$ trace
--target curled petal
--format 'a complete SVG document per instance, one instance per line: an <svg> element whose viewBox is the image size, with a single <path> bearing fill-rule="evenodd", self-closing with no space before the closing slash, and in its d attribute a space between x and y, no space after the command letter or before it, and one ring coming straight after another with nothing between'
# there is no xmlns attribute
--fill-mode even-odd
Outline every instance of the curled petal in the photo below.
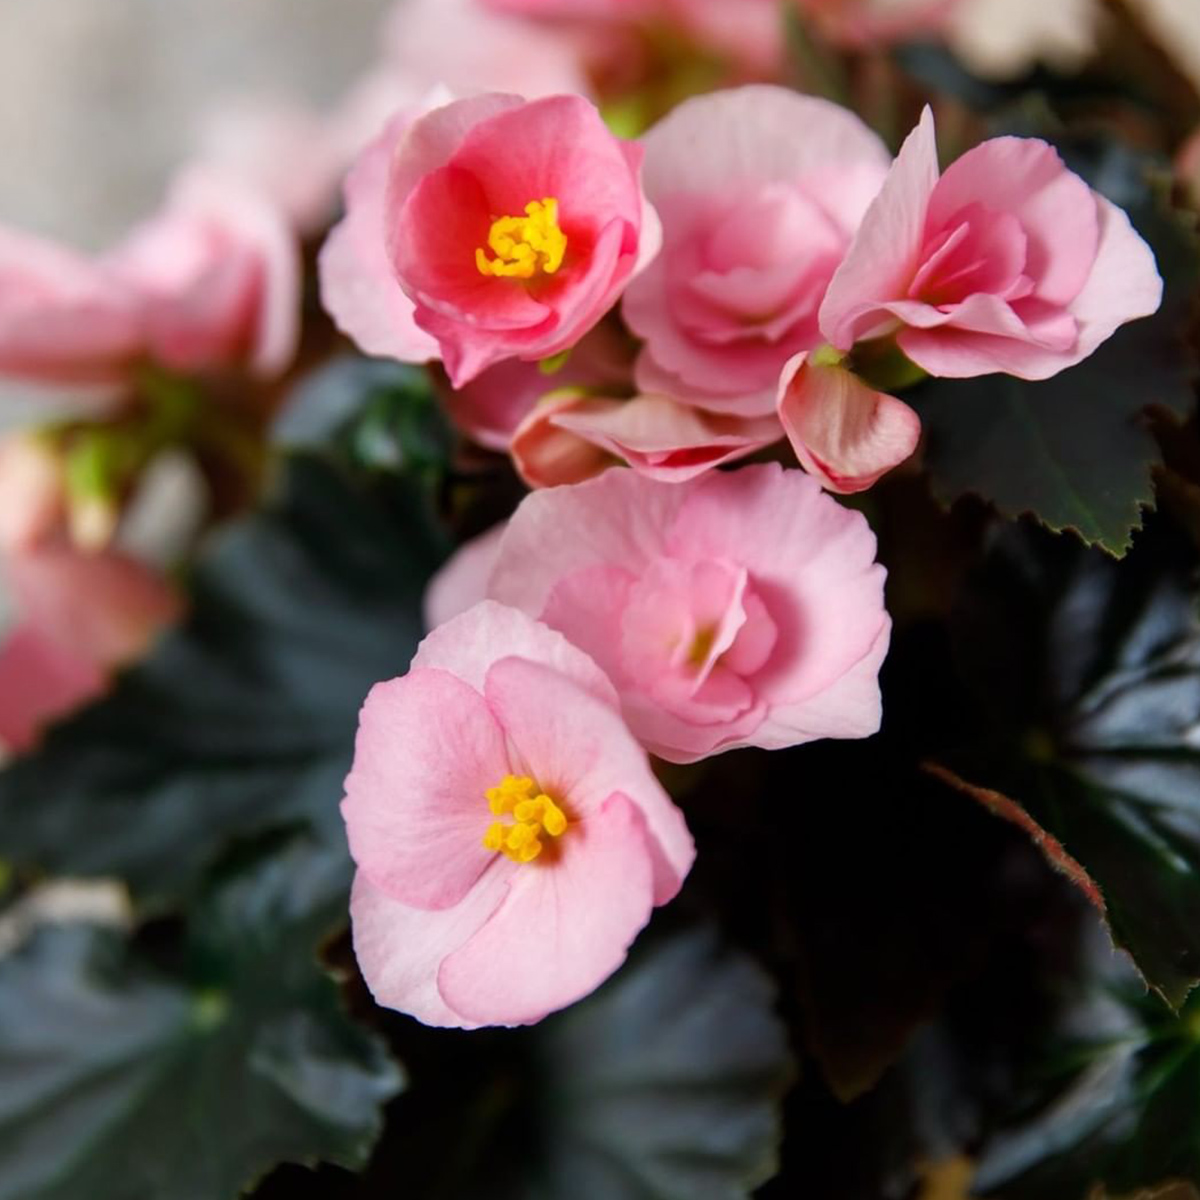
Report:
<svg viewBox="0 0 1200 1200"><path fill-rule="evenodd" d="M920 420L911 407L892 396L871 389L843 366L819 364L807 355L799 355L788 364L780 381L779 417L800 463L828 490L845 494L868 490L881 476L912 456L920 437Z"/></svg>

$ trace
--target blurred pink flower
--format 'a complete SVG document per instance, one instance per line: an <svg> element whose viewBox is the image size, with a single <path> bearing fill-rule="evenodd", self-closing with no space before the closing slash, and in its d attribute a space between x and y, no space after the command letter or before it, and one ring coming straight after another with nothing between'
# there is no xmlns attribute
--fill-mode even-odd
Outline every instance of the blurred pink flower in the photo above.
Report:
<svg viewBox="0 0 1200 1200"><path fill-rule="evenodd" d="M649 480L632 471L609 471L587 483L535 492L522 502L502 538L487 593L557 628L598 662L618 689L628 725L649 750L673 762L690 762L736 746L784 747L823 737L864 737L876 731L881 716L877 674L889 643L890 622L883 606L884 569L874 562L875 539L864 519L823 493L813 477L772 464L713 473L687 483L670 484Z"/></svg>
<svg viewBox="0 0 1200 1200"><path fill-rule="evenodd" d="M68 249L18 231L0 227L0 375L34 383L53 385L109 385L121 382L145 348L140 298L101 265Z"/></svg>
<svg viewBox="0 0 1200 1200"><path fill-rule="evenodd" d="M840 363L823 361L822 356L801 354L787 364L780 381L778 403L779 418L800 463L829 491L848 494L866 490L887 472L910 457L916 449L921 433L920 419L911 407L898 399L870 388Z"/></svg>
<svg viewBox="0 0 1200 1200"><path fill-rule="evenodd" d="M171 187L164 210L136 230L104 260L103 266L139 297L146 357L172 370L191 372L245 365L262 375L276 375L290 364L299 336L300 262L294 238L280 211L265 197L226 172L198 166L181 173Z"/></svg>
<svg viewBox="0 0 1200 1200"><path fill-rule="evenodd" d="M1004 137L981 143L939 175L932 113L928 109L906 143L830 285L820 312L821 330L836 349L847 352L857 341L892 336L911 360L932 375L964 378L1000 371L1026 379L1045 379L1085 359L1122 324L1157 311L1163 290L1152 253L1120 210L1067 169L1052 146L1039 140Z"/></svg>
<svg viewBox="0 0 1200 1200"><path fill-rule="evenodd" d="M587 995L617 968L654 907L674 897L695 856L690 834L620 717L612 687L594 663L554 632L512 609L486 601L441 626L422 643L407 675L373 687L363 707L342 810L357 871L351 904L354 947L364 977L377 1001L435 1026L526 1025Z"/></svg>
<svg viewBox="0 0 1200 1200"><path fill-rule="evenodd" d="M855 48L904 41L943 31L949 14L962 0L796 0L801 12L817 26L828 40L838 45Z"/></svg>
<svg viewBox="0 0 1200 1200"><path fill-rule="evenodd" d="M769 85L753 85L686 100L646 135L645 187L663 222L663 252L628 288L622 310L633 331L646 340L635 370L642 391L663 393L720 412L759 418L773 412L780 373L788 359L820 342L817 313L829 281L843 257L858 224L886 176L891 158L883 144L855 115L828 102Z"/></svg>
<svg viewBox="0 0 1200 1200"><path fill-rule="evenodd" d="M178 618L182 606L178 595L164 579L147 567L114 551L88 553L64 544L51 543L12 550L4 555L2 571L17 611L17 622L0 644L0 743L12 751L32 747L44 726L103 693L112 671L139 658L161 629Z"/></svg>
<svg viewBox="0 0 1200 1200"><path fill-rule="evenodd" d="M129 382L139 367L150 362L175 371L219 370L242 365L262 374L276 374L289 364L298 338L300 271L298 251L284 218L266 199L231 176L198 167L179 175L163 209L107 254L94 260L17 232L0 229L0 375L34 384L93 388L105 399Z"/></svg>
<svg viewBox="0 0 1200 1200"><path fill-rule="evenodd" d="M385 205L387 251L396 276L416 308L416 324L436 339L451 382L457 387L504 359L537 360L555 355L579 342L613 304L632 276L659 249L659 226L640 189L641 148L613 137L590 102L571 95L526 102L511 96L489 95L453 102L420 118L408 129L391 162Z"/></svg>

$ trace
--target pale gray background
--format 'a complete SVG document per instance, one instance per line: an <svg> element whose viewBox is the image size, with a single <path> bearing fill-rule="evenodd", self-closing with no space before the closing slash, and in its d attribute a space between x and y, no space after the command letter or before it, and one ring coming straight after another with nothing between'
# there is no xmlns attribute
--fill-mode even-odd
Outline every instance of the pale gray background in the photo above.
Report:
<svg viewBox="0 0 1200 1200"><path fill-rule="evenodd" d="M211 102L230 92L297 95L313 102L330 101L373 60L378 23L390 0L0 0L0 220L97 249L154 208L167 175L189 155L202 113Z"/></svg>

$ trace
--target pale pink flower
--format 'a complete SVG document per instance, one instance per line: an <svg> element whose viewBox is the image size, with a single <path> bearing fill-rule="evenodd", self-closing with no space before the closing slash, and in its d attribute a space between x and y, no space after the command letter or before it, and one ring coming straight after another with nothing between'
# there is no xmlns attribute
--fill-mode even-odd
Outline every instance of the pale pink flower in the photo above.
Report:
<svg viewBox="0 0 1200 1200"><path fill-rule="evenodd" d="M17 622L0 644L0 743L14 751L33 746L44 726L103 693L112 671L139 658L160 630L178 618L181 608L179 596L166 580L148 567L116 552L88 553L63 544L22 546L6 554L2 572L17 612Z"/></svg>
<svg viewBox="0 0 1200 1200"><path fill-rule="evenodd" d="M962 0L796 0L801 12L819 28L824 37L837 45L855 48L904 41L941 32L952 11Z"/></svg>
<svg viewBox="0 0 1200 1200"><path fill-rule="evenodd" d="M829 491L851 493L867 490L885 473L909 458L916 449L921 433L920 419L910 406L900 400L870 388L842 363L828 360L820 352L816 355L800 354L786 366L780 380L778 402L779 418L801 465Z"/></svg>
<svg viewBox="0 0 1200 1200"><path fill-rule="evenodd" d="M843 257L860 220L887 174L890 157L882 142L854 115L829 102L768 85L754 85L686 100L646 135L645 187L663 222L662 254L629 286L622 306L627 323L646 341L635 371L641 390L669 394L714 411L759 418L773 411L780 372L790 358L820 342L817 313L829 281Z"/></svg>
<svg viewBox="0 0 1200 1200"><path fill-rule="evenodd" d="M658 222L639 188L641 148L610 135L594 106L577 96L559 96L528 102L512 96L488 95L453 102L414 121L394 149L384 205L386 247L396 278L416 307L416 324L436 340L452 383L459 387L490 366L510 358L543 360L571 347L596 324L659 245Z"/></svg>
<svg viewBox="0 0 1200 1200"><path fill-rule="evenodd" d="M233 175L215 168L197 166L182 173L171 187L164 210L141 226L106 258L104 266L139 297L145 355L163 367L186 372L245 366L262 375L278 374L291 362L299 336L300 262L293 235L281 212L268 199Z"/></svg>
<svg viewBox="0 0 1200 1200"><path fill-rule="evenodd" d="M433 1025L465 1027L530 1024L588 994L617 968L654 907L673 898L695 857L684 821L651 772L648 759L621 721L613 689L597 666L565 639L517 611L487 601L441 626L422 643L407 675L373 687L363 707L343 811L352 855L358 867L351 904L355 953L375 1000Z"/></svg>
<svg viewBox="0 0 1200 1200"><path fill-rule="evenodd" d="M1130 225L1127 215L1067 169L1052 146L1040 140L1005 137L983 142L939 175L932 113L928 109L906 143L830 285L820 313L822 333L837 350L848 351L858 341L891 336L910 359L933 376L966 378L999 371L1026 379L1045 379L1086 358L1121 325L1157 311L1163 287L1150 249Z"/></svg>
<svg viewBox="0 0 1200 1200"><path fill-rule="evenodd" d="M628 725L651 752L680 763L739 746L784 747L823 737L864 737L876 731L881 717L877 674L888 644L891 625L883 606L884 569L874 562L875 538L861 515L843 508L804 473L772 464L712 473L686 483L666 484L620 469L579 485L534 492L521 503L502 539L487 593L555 627L596 660L617 687Z"/></svg>

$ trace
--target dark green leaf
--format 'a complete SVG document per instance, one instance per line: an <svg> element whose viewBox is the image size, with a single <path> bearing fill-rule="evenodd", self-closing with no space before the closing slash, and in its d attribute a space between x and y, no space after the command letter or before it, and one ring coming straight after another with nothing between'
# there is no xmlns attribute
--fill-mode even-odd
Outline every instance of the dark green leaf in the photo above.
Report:
<svg viewBox="0 0 1200 1200"><path fill-rule="evenodd" d="M1044 1062L1059 1081L1053 1099L1031 1118L993 1138L984 1152L974 1186L979 1195L997 1193L1007 1200L1063 1200L1067 1197L1125 1196L1173 1179L1200 1185L1200 993L1192 998L1178 1017L1168 1017L1103 945L1095 946L1090 978L1077 985L1074 998L1061 1017L1059 1036Z"/></svg>
<svg viewBox="0 0 1200 1200"><path fill-rule="evenodd" d="M1159 527L1145 533L1124 563L1029 527L1003 535L965 595L957 620L963 669L988 709L992 739L952 764L973 793L999 793L998 809L1006 797L1018 802L1028 824L1050 835L1049 855L1102 906L1116 943L1129 950L1146 980L1175 1006L1200 979L1200 636L1191 551Z"/></svg>
<svg viewBox="0 0 1200 1200"><path fill-rule="evenodd" d="M315 962L313 947L330 922L327 853L309 838L298 837L281 852L228 879L196 912L180 971L161 971L115 932L86 927L45 927L22 949L0 962L0 1200L229 1200L276 1162L330 1160L351 1168L362 1167L382 1126L380 1106L401 1089L402 1077L379 1041L351 1023L341 1009L337 987Z"/></svg>
<svg viewBox="0 0 1200 1200"><path fill-rule="evenodd" d="M1143 419L1147 406L1157 406L1186 417L1194 404L1192 365L1182 340L1200 275L1196 242L1177 214L1169 212L1151 177L1155 163L1119 146L1060 146L1070 166L1126 211L1155 252L1167 290L1157 315L1125 326L1087 360L1049 380L1033 383L1000 374L966 381L932 380L911 394L926 431L926 459L938 497L948 504L966 492L980 494L1009 518L1029 512L1055 531L1067 529L1115 554L1123 554L1153 499L1151 469L1158 460L1156 444Z"/></svg>
<svg viewBox="0 0 1200 1200"><path fill-rule="evenodd" d="M311 375L295 390L273 429L275 442L292 449L337 446L354 465L376 469L403 470L410 478L433 482L447 469L454 438L425 370L385 360L349 356L336 359Z"/></svg>
<svg viewBox="0 0 1200 1200"><path fill-rule="evenodd" d="M413 1028L411 1053L401 1036L403 1052L416 1065L424 1053L433 1057L425 1092L417 1088L396 1107L397 1126L406 1133L389 1151L407 1179L410 1195L473 1200L559 1200L573 1196L595 1200L743 1200L776 1170L781 1102L792 1072L784 1028L773 1012L774 988L753 960L721 947L713 934L698 930L638 945L626 967L589 999L529 1030L484 1034L433 1034Z"/></svg>
<svg viewBox="0 0 1200 1200"><path fill-rule="evenodd" d="M361 487L317 457L294 456L286 464L277 501L219 536L195 570L191 616L182 630L166 638L146 662L120 680L112 696L53 732L39 752L0 773L0 857L65 873L121 876L145 902L162 903L182 898L232 841L306 821L325 829L347 885L350 867L336 814L359 707L371 684L404 671L422 631L420 605L424 584L443 551L418 499L401 479L387 478Z"/></svg>

